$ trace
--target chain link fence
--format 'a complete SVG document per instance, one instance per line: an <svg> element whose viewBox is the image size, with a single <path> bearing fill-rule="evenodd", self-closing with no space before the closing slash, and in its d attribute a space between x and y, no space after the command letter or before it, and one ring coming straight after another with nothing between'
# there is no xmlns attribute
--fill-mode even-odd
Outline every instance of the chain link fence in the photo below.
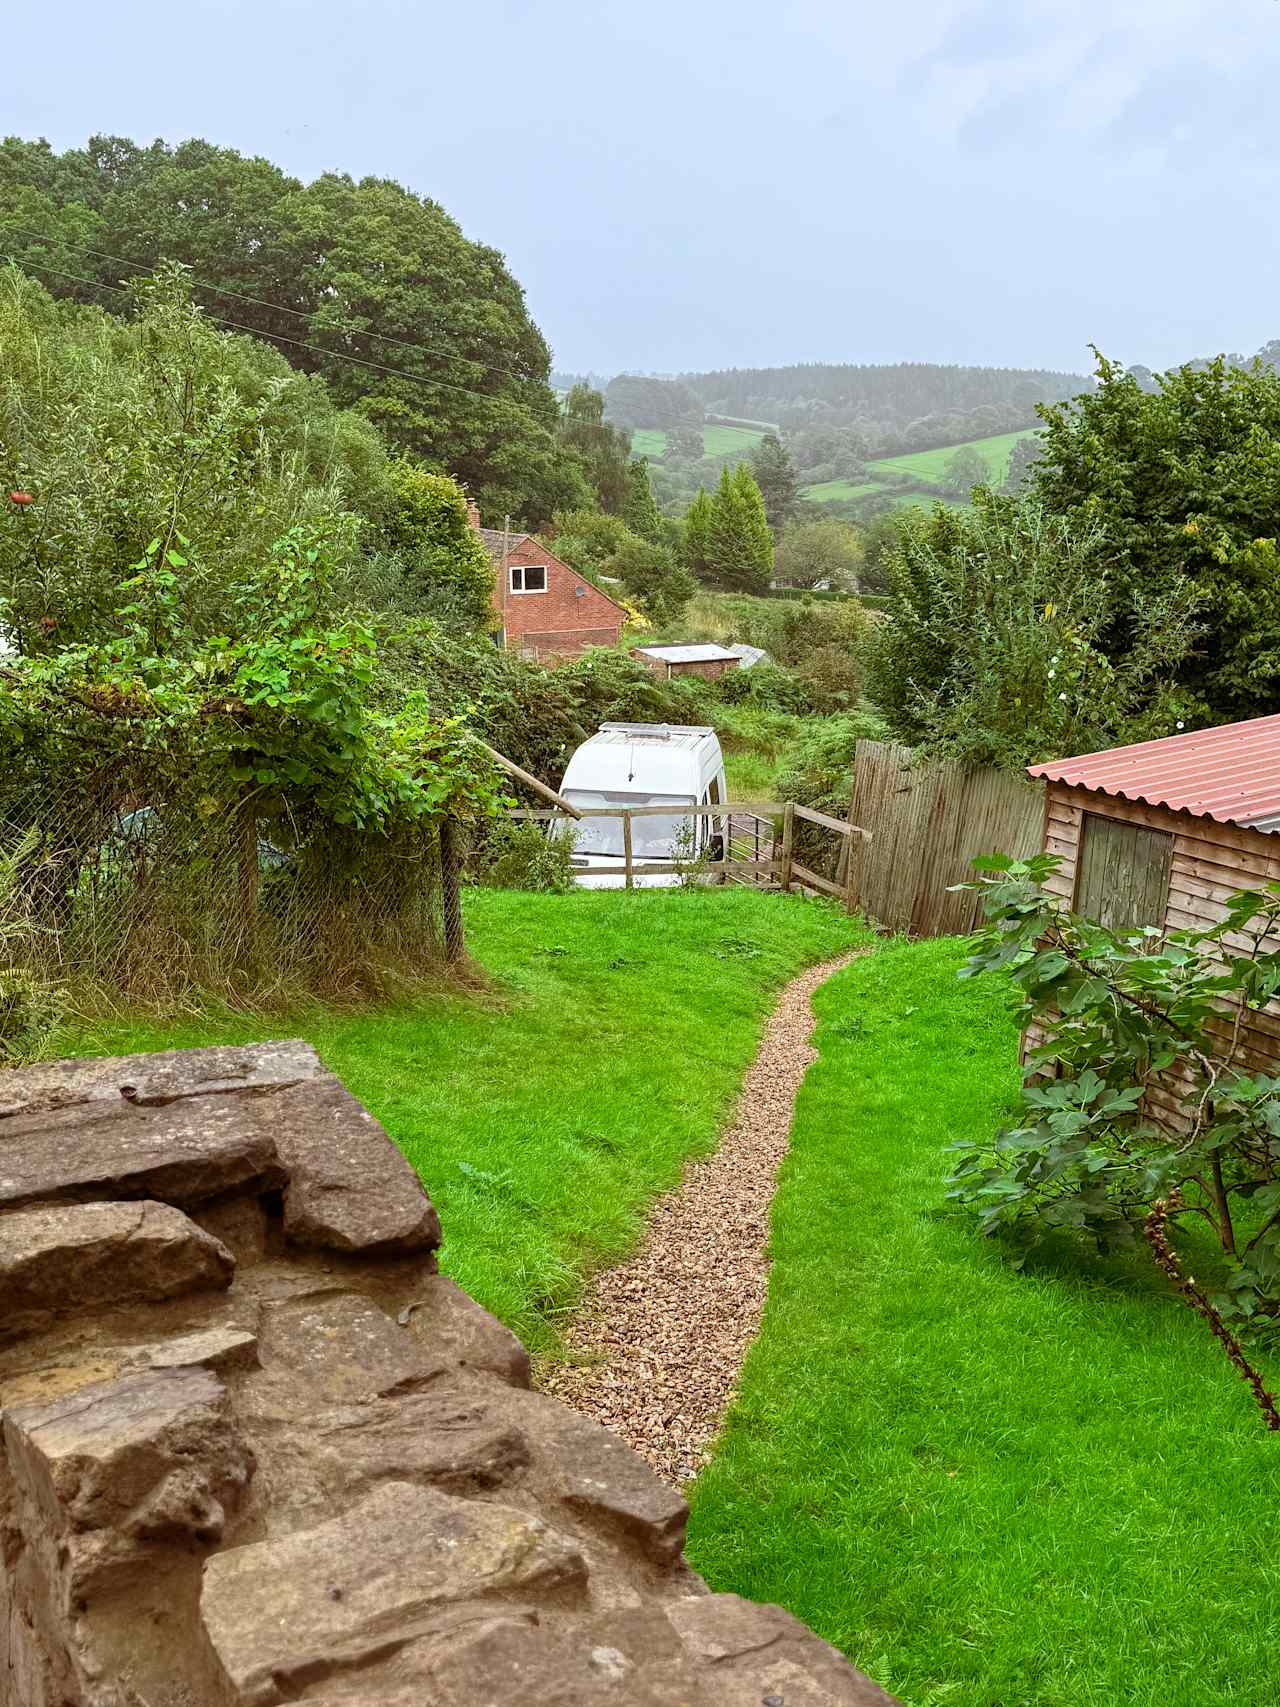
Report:
<svg viewBox="0 0 1280 1707"><path fill-rule="evenodd" d="M126 1002L169 1009L209 996L243 1007L280 1006L307 996L353 1001L392 994L444 972L465 958L455 829L450 823L425 826L392 838L265 814L250 797L232 810L159 785L141 755L70 787L46 780L0 778L0 964L46 984L56 984L90 1007Z"/></svg>

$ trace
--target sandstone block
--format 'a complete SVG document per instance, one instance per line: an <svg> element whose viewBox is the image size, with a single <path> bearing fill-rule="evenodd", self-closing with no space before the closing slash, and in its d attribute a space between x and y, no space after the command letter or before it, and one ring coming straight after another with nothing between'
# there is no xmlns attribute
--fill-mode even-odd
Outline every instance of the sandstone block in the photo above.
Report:
<svg viewBox="0 0 1280 1707"><path fill-rule="evenodd" d="M210 1371L186 1368L141 1372L85 1388L46 1405L13 1405L4 1415L4 1441L9 1465L20 1493L44 1514L51 1529L75 1534L110 1529L131 1540L195 1541L205 1546L220 1540L227 1512L238 1504L254 1468L252 1456L233 1423L222 1384Z"/></svg>
<svg viewBox="0 0 1280 1707"><path fill-rule="evenodd" d="M404 1483L388 1483L347 1513L304 1533L221 1552L206 1562L201 1603L203 1625L226 1676L230 1698L244 1707L264 1707L294 1697L301 1682L318 1683L338 1666L353 1667L388 1649L434 1609L511 1591L563 1589L585 1584L586 1564L573 1543L538 1519L504 1505L461 1500Z"/></svg>
<svg viewBox="0 0 1280 1707"><path fill-rule="evenodd" d="M357 1403L391 1393L409 1391L442 1375L448 1366L362 1294L335 1292L264 1304L260 1325L260 1360L265 1368L292 1371L329 1404Z"/></svg>
<svg viewBox="0 0 1280 1707"><path fill-rule="evenodd" d="M754 1604L730 1593L685 1598L668 1607L668 1617L692 1655L708 1663L728 1702L781 1701L788 1707L898 1707L892 1698L780 1606Z"/></svg>
<svg viewBox="0 0 1280 1707"><path fill-rule="evenodd" d="M486 1493L510 1481L530 1464L530 1449L524 1434L484 1401L473 1396L428 1392L409 1396L351 1424L322 1430L319 1440L333 1484L360 1488L391 1479L428 1483L454 1494Z"/></svg>
<svg viewBox="0 0 1280 1707"><path fill-rule="evenodd" d="M158 1300L205 1288L228 1286L235 1266L229 1252L174 1207L154 1202L68 1204L19 1210L0 1216L0 1325L32 1313L71 1311L133 1301Z"/></svg>
<svg viewBox="0 0 1280 1707"><path fill-rule="evenodd" d="M527 1389L531 1383L529 1355L519 1340L500 1321L460 1289L450 1277L439 1273L425 1277L413 1302L402 1311L399 1318L431 1350L457 1366L479 1374L490 1374L513 1386Z"/></svg>

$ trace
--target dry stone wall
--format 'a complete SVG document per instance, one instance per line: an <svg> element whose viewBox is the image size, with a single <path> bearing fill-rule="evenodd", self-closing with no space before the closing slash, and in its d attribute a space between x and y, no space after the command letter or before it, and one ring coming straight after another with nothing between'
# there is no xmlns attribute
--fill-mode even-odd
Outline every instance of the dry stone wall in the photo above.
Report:
<svg viewBox="0 0 1280 1707"><path fill-rule="evenodd" d="M521 1344L435 1268L440 1223L416 1176L376 1123L302 1042L46 1065L0 1078L0 1707L265 1707L292 1701L339 1707L492 1707L612 1703L624 1707L884 1707L891 1699L781 1610L710 1592L681 1558L687 1508L616 1436L533 1390Z"/></svg>

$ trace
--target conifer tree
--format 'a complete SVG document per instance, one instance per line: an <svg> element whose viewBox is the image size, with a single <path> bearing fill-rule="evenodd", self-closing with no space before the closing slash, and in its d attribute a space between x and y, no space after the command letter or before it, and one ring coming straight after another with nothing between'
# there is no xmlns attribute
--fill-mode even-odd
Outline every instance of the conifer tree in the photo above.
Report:
<svg viewBox="0 0 1280 1707"><path fill-rule="evenodd" d="M767 590L773 562L773 548L761 492L748 465L740 462L732 472L725 466L712 505L709 560L710 577L717 584L734 590L758 593Z"/></svg>
<svg viewBox="0 0 1280 1707"><path fill-rule="evenodd" d="M627 493L622 510L622 518L631 531L640 537L654 543L662 542L662 519L654 498L648 474L647 464L643 458L633 458L629 464Z"/></svg>
<svg viewBox="0 0 1280 1707"><path fill-rule="evenodd" d="M711 530L714 512L713 500L701 485L684 518L682 540L683 559L688 569L700 580L710 576Z"/></svg>
<svg viewBox="0 0 1280 1707"><path fill-rule="evenodd" d="M789 452L772 432L764 437L751 458L754 476L762 494L768 523L776 539L787 522L794 516L799 504L799 482L797 472Z"/></svg>

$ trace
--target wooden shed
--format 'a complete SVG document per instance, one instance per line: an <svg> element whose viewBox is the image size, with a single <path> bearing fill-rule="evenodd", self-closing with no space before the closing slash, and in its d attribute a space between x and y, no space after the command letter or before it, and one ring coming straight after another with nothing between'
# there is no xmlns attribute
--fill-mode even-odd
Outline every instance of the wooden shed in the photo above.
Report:
<svg viewBox="0 0 1280 1707"><path fill-rule="evenodd" d="M1280 716L1271 716L1028 767L1030 776L1046 780L1043 848L1063 861L1047 886L1079 912L1117 930L1151 924L1169 929L1204 928L1221 922L1229 896L1280 878ZM1280 1063L1280 1010L1275 1003L1250 1017L1242 1061L1252 1069L1274 1071ZM1177 1100L1154 1088L1147 1093L1155 1114L1162 1102L1176 1120Z"/></svg>

